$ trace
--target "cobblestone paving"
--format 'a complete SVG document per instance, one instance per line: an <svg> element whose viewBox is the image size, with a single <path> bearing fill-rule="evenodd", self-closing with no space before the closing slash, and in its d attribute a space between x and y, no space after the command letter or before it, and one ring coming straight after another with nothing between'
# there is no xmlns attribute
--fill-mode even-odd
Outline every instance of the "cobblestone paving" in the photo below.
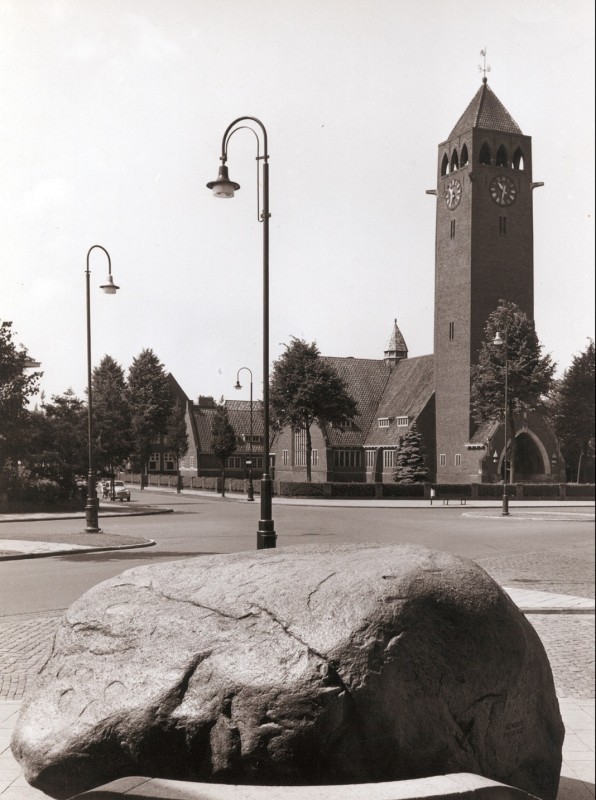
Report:
<svg viewBox="0 0 596 800"><path fill-rule="evenodd" d="M594 599L595 595L594 563L593 558L579 558L558 552L527 551L500 556L476 558L476 562L491 575L496 582L503 586L564 594Z"/></svg>
<svg viewBox="0 0 596 800"><path fill-rule="evenodd" d="M593 614L586 615L564 614L529 614L528 619L542 640L552 668L558 696L562 698L594 698L594 683L595 679L594 656L595 619ZM51 652L53 636L59 616L46 616L16 621L0 622L0 700L20 700Z"/></svg>

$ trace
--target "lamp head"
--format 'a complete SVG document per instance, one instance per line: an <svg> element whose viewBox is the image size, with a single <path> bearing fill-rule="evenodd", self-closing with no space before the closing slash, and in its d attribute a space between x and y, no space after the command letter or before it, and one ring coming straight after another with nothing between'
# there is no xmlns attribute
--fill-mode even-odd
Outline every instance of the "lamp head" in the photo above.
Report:
<svg viewBox="0 0 596 800"><path fill-rule="evenodd" d="M239 381L238 379L234 387L237 391L238 390L242 389L242 387Z"/></svg>
<svg viewBox="0 0 596 800"><path fill-rule="evenodd" d="M120 287L114 284L113 279L110 273L107 278L107 283L99 287L107 294L115 294Z"/></svg>
<svg viewBox="0 0 596 800"><path fill-rule="evenodd" d="M500 346L504 344L504 340L501 336L500 332L497 331L497 332L493 341L494 346L495 345Z"/></svg>
<svg viewBox="0 0 596 800"><path fill-rule="evenodd" d="M495 450L493 454L493 460L495 464L498 462L498 454L496 450Z"/></svg>
<svg viewBox="0 0 596 800"><path fill-rule="evenodd" d="M214 196L220 198L229 198L234 197L234 192L240 189L240 185L230 180L228 173L228 167L222 164L219 168L217 180L207 183L207 187L212 190Z"/></svg>

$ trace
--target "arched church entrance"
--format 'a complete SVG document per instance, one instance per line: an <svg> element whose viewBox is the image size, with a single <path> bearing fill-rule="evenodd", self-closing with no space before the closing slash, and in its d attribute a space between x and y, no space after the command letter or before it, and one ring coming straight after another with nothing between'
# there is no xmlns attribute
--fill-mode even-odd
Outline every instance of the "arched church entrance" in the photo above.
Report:
<svg viewBox="0 0 596 800"><path fill-rule="evenodd" d="M542 454L536 442L531 436L522 431L516 438L516 451L515 478L516 482L528 482L544 480L547 471L547 467Z"/></svg>

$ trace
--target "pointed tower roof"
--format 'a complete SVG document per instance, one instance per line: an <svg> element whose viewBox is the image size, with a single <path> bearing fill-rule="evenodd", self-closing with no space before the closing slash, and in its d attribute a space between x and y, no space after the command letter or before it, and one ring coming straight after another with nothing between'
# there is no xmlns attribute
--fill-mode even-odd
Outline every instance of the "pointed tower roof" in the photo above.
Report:
<svg viewBox="0 0 596 800"><path fill-rule="evenodd" d="M487 84L488 79L484 78L481 86L450 134L449 139L462 134L473 128L482 128L509 133L523 134L521 129Z"/></svg>
<svg viewBox="0 0 596 800"><path fill-rule="evenodd" d="M384 356L386 363L390 362L394 363L401 359L407 358L408 354L408 349L403 336L397 325L397 320L395 319L392 331L386 348L384 352Z"/></svg>

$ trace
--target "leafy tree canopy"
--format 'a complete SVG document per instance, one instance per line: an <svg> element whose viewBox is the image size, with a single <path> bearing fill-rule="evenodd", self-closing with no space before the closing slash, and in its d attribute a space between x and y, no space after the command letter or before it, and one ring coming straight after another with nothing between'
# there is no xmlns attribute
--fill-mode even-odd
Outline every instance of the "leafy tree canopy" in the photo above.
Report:
<svg viewBox="0 0 596 800"><path fill-rule="evenodd" d="M587 458L595 437L595 346L593 341L589 339L589 344L583 352L573 357L571 366L566 370L562 379L558 382L553 395L551 407L551 417L569 470L573 470L575 479L579 482L582 478L582 466L585 470Z"/></svg>
<svg viewBox="0 0 596 800"><path fill-rule="evenodd" d="M310 427L315 421L321 425L344 422L353 419L358 413L357 403L351 395L345 382L328 361L322 358L315 342L309 343L301 339L293 337L291 343L278 361L274 362L273 373L270 388L270 400L276 427L281 428L288 425L294 430L306 430L306 479L311 481L312 444Z"/></svg>
<svg viewBox="0 0 596 800"><path fill-rule="evenodd" d="M278 361L274 362L270 391L270 400L276 423L281 426L288 425L295 429L309 428L316 420L319 424L338 423L353 419L358 413L357 403L349 393L346 383L329 363L322 358L315 342L309 344L304 340L293 337L291 343Z"/></svg>
<svg viewBox="0 0 596 800"><path fill-rule="evenodd" d="M507 373L507 415L508 439L511 443L510 463L510 481L514 481L516 446L516 426L515 415L544 408L544 398L552 388L555 365L548 354L544 356L532 321L515 303L500 300L498 307L488 318L477 364L472 367L471 406L474 419L479 423L488 420L502 420L505 412L505 377ZM504 341L502 345L493 344L498 332Z"/></svg>
<svg viewBox="0 0 596 800"><path fill-rule="evenodd" d="M222 496L225 495L225 461L236 451L236 437L235 432L229 420L228 412L223 401L218 405L211 424L212 448L215 456L219 461L221 466L222 488Z"/></svg>
<svg viewBox="0 0 596 800"><path fill-rule="evenodd" d="M37 392L39 379L43 373L27 371L27 350L21 346L17 346L13 340L12 322L0 320L0 470L7 455L18 456L18 444L22 427L25 425L28 414L26 406L29 398Z"/></svg>

